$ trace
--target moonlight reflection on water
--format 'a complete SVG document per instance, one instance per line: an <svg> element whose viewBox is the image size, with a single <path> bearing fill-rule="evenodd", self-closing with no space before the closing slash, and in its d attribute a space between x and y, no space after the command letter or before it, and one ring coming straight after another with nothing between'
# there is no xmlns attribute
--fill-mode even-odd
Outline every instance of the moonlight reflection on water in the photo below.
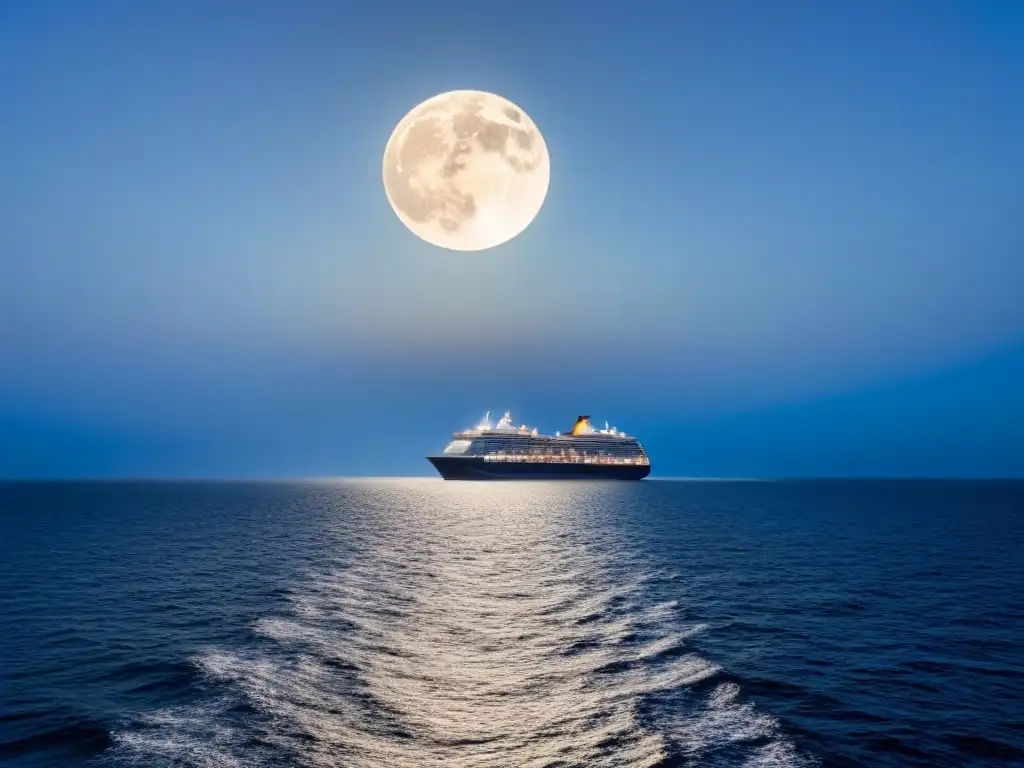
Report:
<svg viewBox="0 0 1024 768"><path fill-rule="evenodd" d="M670 751L695 758L729 743L743 748L743 760L797 762L790 744L776 737L776 721L739 701L735 684L714 681L720 670L688 648L687 640L705 627L688 621L676 601L650 601L644 589L651 580L673 578L672 574L652 572L607 518L622 492L614 485L527 483L503 485L373 481L373 493L359 494L359 482L345 484L361 498L358 507L340 507L326 516L321 562L297 579L289 594L290 611L258 620L249 648L204 650L196 659L211 689L204 708L151 714L153 728L126 732L119 739L131 753L181 758L182 753L239 765L290 764L328 766L649 766L660 764ZM660 697L674 699L668 716L651 706Z"/></svg>

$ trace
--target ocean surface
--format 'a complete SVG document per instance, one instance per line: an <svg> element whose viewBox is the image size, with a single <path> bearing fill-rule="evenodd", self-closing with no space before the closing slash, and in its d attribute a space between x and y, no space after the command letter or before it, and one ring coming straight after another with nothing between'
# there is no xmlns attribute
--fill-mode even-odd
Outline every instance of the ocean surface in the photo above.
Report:
<svg viewBox="0 0 1024 768"><path fill-rule="evenodd" d="M76 483L0 485L0 760L3 766L383 766L711 766L1024 766L1024 482L838 482L446 483L439 480L360 479L280 483Z"/></svg>

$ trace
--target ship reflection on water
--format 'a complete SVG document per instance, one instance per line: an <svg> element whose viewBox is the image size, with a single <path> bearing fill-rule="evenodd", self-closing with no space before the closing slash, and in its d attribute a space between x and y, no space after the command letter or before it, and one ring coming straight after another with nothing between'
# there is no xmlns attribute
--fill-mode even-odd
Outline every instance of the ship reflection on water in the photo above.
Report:
<svg viewBox="0 0 1024 768"><path fill-rule="evenodd" d="M718 669L688 648L688 639L704 627L687 621L680 605L650 598L649 584L673 575L649 571L614 524L616 506L627 502L629 485L546 483L514 484L449 484L426 481L367 482L367 494L360 496L360 481L344 482L347 495L359 497L358 515L350 504L324 516L328 555L292 588L287 612L258 620L251 649L207 649L196 660L219 697L197 739L207 748L219 742L222 756L243 754L238 765L289 764L321 766L644 766L660 764L671 753L694 757L722 743L748 740L752 758L790 748L774 738L775 721L736 701L736 686L717 681ZM149 754L160 748L142 732L130 737ZM231 710L257 713L229 726Z"/></svg>

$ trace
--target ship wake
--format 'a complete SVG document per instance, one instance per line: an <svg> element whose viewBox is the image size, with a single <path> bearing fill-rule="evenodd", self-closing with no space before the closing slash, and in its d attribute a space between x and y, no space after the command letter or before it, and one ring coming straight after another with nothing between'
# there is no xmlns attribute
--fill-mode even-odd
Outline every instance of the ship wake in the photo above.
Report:
<svg viewBox="0 0 1024 768"><path fill-rule="evenodd" d="M258 620L245 647L205 649L195 657L203 690L194 704L148 714L117 734L121 760L139 765L252 766L501 766L812 765L782 734L778 722L745 700L739 687L692 647L693 640L714 629L687 619L684 605L654 598L663 591L651 588L671 575L645 571L624 542L582 535L570 525L560 529L531 499L537 490L514 491L498 519L473 502L475 491L431 490L449 501L442 515L410 522L411 508L382 511L386 524L360 543L358 554L308 573L292 588L287 611Z"/></svg>

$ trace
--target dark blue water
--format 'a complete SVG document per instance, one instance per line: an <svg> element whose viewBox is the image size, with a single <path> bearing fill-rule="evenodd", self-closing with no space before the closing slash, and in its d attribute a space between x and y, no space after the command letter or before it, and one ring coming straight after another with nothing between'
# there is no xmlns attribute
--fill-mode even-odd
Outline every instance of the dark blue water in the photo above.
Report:
<svg viewBox="0 0 1024 768"><path fill-rule="evenodd" d="M0 485L0 762L5 765L186 766L1003 766L1024 764L1024 482L707 482L458 484L429 480L360 480L297 484L129 483Z"/></svg>

